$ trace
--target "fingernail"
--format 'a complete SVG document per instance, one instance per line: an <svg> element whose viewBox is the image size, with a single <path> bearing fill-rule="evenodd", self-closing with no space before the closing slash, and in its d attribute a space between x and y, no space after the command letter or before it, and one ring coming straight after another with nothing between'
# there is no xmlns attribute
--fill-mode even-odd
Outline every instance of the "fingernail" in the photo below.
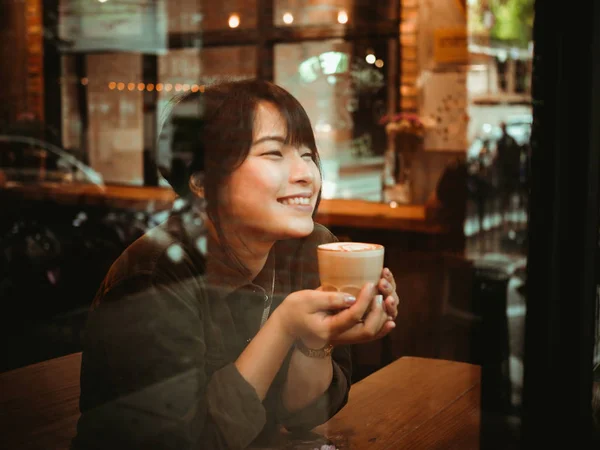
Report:
<svg viewBox="0 0 600 450"><path fill-rule="evenodd" d="M391 328L395 328L396 327L396 323L392 321L391 324Z"/></svg>
<svg viewBox="0 0 600 450"><path fill-rule="evenodd" d="M384 289L386 289L386 290L390 288L391 287L390 283L386 280L383 280L382 284Z"/></svg>
<svg viewBox="0 0 600 450"><path fill-rule="evenodd" d="M383 296L381 295L376 295L375 297L377 305L381 306L383 303Z"/></svg>
<svg viewBox="0 0 600 450"><path fill-rule="evenodd" d="M392 274L391 273L389 269L387 268L385 268L384 271L384 275L388 276Z"/></svg>
<svg viewBox="0 0 600 450"><path fill-rule="evenodd" d="M353 304L356 300L356 297L351 295L344 295L344 301L349 304Z"/></svg>

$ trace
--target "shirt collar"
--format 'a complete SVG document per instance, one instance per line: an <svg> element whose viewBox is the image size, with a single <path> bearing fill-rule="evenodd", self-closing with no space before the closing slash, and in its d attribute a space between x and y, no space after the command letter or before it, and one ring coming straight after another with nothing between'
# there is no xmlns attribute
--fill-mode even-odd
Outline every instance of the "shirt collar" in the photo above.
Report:
<svg viewBox="0 0 600 450"><path fill-rule="evenodd" d="M224 298L230 295L234 291L245 288L256 291L257 287L270 294L273 285L275 273L275 250L278 245L274 245L269 254L266 262L263 268L253 280L238 267L215 237L209 232L207 238L206 273L206 278L209 288L218 294L219 298Z"/></svg>

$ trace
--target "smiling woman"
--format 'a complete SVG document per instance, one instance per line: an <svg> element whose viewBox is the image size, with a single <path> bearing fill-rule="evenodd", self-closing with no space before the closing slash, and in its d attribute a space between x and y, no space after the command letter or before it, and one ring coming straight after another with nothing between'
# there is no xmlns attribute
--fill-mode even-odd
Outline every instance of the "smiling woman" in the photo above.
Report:
<svg viewBox="0 0 600 450"><path fill-rule="evenodd" d="M81 378L81 416L73 448L141 448L149 442L153 448L187 448L240 449L267 441L282 427L295 431L308 430L332 417L346 404L351 382L350 344L379 339L394 329L398 302L393 275L384 269L378 284L367 283L357 295L320 290L316 250L318 245L337 241L330 231L312 220L320 198L321 178L314 136L304 109L292 95L274 84L261 81L242 81L211 86L196 96L201 114L190 160L180 171L190 182L175 184L181 199L168 219L132 244L112 266L96 295L88 320L83 344ZM206 228L207 246L198 245ZM386 301L376 301L381 293Z"/></svg>

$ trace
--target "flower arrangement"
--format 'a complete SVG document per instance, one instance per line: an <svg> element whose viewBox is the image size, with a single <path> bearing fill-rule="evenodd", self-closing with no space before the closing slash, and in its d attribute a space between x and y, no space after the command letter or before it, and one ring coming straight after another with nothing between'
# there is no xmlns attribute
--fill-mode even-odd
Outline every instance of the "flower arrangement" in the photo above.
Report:
<svg viewBox="0 0 600 450"><path fill-rule="evenodd" d="M408 134L416 136L423 137L427 128L430 128L434 126L434 122L428 118L421 117L416 114L408 113L395 113L397 114L386 115L381 118L379 122L380 125L384 125L387 133L390 134Z"/></svg>

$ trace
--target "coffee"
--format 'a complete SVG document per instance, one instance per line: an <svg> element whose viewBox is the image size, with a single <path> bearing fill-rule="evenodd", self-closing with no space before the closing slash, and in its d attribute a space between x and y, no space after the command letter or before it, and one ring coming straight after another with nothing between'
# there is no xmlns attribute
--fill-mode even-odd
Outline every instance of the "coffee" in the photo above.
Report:
<svg viewBox="0 0 600 450"><path fill-rule="evenodd" d="M354 242L336 242L320 245L317 250L318 262L321 285L324 290L333 290L357 295L365 283L371 282L376 285L381 277L384 259L384 247L378 244Z"/></svg>

